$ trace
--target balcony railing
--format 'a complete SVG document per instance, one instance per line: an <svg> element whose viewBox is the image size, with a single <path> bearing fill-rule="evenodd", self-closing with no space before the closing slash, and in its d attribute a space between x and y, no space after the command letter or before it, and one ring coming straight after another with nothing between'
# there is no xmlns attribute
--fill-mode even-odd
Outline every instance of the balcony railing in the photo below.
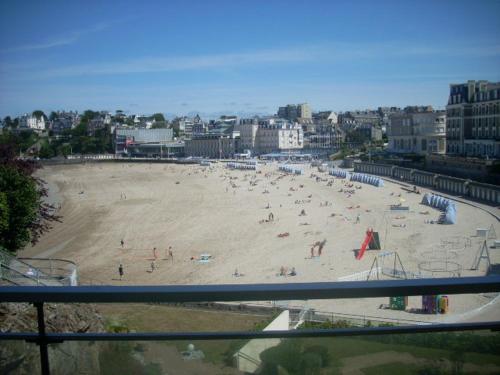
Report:
<svg viewBox="0 0 500 375"><path fill-rule="evenodd" d="M481 330L500 330L500 320L485 322L417 325L361 328L327 329L306 329L282 331L245 331L199 332L119 333L47 333L45 325L44 303L148 303L256 301L338 299L449 294L472 294L500 292L500 275L483 277L444 278L401 280L272 284L148 286L62 286L58 287L42 286L0 286L0 302L19 303L33 303L37 309L38 332L0 332L0 340L22 340L39 345L42 374L50 374L48 345L71 341L132 341L211 340L281 338L328 337L403 334Z"/></svg>

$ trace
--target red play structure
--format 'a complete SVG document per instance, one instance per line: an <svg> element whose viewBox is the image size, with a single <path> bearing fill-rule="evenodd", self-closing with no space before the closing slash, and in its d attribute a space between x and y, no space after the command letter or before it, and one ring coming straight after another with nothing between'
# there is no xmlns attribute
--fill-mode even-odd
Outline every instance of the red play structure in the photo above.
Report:
<svg viewBox="0 0 500 375"><path fill-rule="evenodd" d="M380 242L378 236L378 232L374 232L372 228L369 228L366 233L366 234L365 238L357 255L356 258L358 260L362 259L363 256L368 246L371 249L380 249Z"/></svg>

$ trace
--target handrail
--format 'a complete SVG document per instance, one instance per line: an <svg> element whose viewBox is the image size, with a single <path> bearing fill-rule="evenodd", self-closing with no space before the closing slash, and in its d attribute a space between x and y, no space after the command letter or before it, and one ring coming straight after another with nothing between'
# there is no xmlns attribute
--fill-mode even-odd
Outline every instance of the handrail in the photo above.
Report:
<svg viewBox="0 0 500 375"><path fill-rule="evenodd" d="M327 337L337 337L394 334L404 334L472 331L487 330L500 331L500 321L489 322L459 323L444 323L425 325L395 326L362 327L350 328L318 329L283 330L255 331L218 331L196 332L174 332L166 333L162 332L122 333L44 333L44 339L48 344L66 341L151 341L218 340L286 338ZM0 332L0 340L24 340L37 343L41 340L39 333L33 332Z"/></svg>
<svg viewBox="0 0 500 375"><path fill-rule="evenodd" d="M37 309L38 332L0 332L0 340L24 340L38 344L40 351L41 374L50 374L48 345L69 341L121 341L144 340L216 340L268 338L331 337L390 334L482 330L500 330L500 321L494 321L475 323L460 323L362 328L289 330L281 331L257 331L141 333L47 333L45 328L44 303L51 302L61 302L65 303L78 302L88 303L95 302L118 302L122 303L141 302L257 301L266 300L321 299L377 297L441 294L456 294L500 292L500 274L495 276L454 278L371 281L274 284L201 285L155 286L0 286L0 302L26 302L33 303Z"/></svg>
<svg viewBox="0 0 500 375"><path fill-rule="evenodd" d="M112 302L173 302L244 301L299 300L355 298L365 298L399 296L412 296L442 294L466 294L500 292L500 275L476 277L392 280L359 281L347 282L326 282L274 284L231 284L197 285L143 286L16 286L0 287L0 302L27 302L34 303L57 302L93 303Z"/></svg>
<svg viewBox="0 0 500 375"><path fill-rule="evenodd" d="M43 281L42 282L40 277L36 277L29 275L23 273L5 264L1 263L0 264L0 268L6 270L12 274L15 274L21 280L29 280L38 285L36 287L42 286L46 286L46 285ZM2 277L0 278L13 283L17 286L23 287L22 286L24 285L19 284L14 281L9 277L4 276L5 274L6 273L2 272ZM11 287L13 286L9 286L9 288ZM43 276L45 276L44 273Z"/></svg>

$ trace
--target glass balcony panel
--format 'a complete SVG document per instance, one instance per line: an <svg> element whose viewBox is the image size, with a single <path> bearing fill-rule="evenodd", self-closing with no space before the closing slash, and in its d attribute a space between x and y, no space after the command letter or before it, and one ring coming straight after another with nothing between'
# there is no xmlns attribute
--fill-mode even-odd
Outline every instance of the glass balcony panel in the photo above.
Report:
<svg viewBox="0 0 500 375"><path fill-rule="evenodd" d="M238 374L248 373L271 374L338 374L343 373L376 374L451 374L459 373L484 374L498 373L500 369L500 356L498 350L500 334L487 331L473 332L409 334L325 338L226 340L164 341L90 342L67 342L55 345L51 352L51 369L53 374L81 373L112 374Z"/></svg>

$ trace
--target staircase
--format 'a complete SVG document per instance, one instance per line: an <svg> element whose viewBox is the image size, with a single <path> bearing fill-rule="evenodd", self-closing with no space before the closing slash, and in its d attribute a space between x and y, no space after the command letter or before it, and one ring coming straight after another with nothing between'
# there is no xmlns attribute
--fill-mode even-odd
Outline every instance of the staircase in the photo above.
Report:
<svg viewBox="0 0 500 375"><path fill-rule="evenodd" d="M63 284L57 279L44 273L31 265L16 258L12 255L4 250L0 249L0 282L3 284L30 286L40 285L38 286L62 286Z"/></svg>

